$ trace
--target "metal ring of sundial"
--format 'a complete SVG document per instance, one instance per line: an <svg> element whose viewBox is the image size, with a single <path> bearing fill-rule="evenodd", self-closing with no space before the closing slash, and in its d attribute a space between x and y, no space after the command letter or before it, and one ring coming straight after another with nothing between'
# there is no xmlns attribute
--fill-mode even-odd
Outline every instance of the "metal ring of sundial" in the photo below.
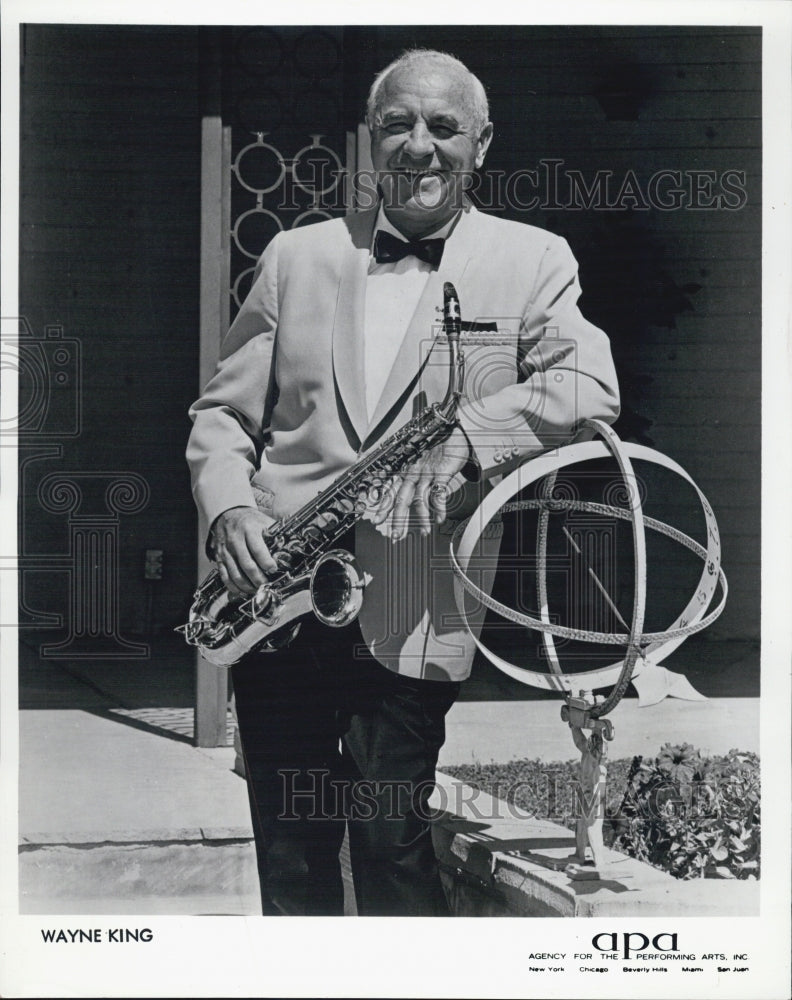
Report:
<svg viewBox="0 0 792 1000"><path fill-rule="evenodd" d="M638 658L650 657L656 665L682 643L685 638L707 627L721 614L727 598L727 582L720 565L720 539L714 514L704 495L681 466L661 453L639 445L623 443L609 427L600 421L587 421L588 426L603 438L602 442L592 441L563 447L534 459L512 472L487 496L472 518L460 524L453 536L450 549L457 604L467 626L464 592L509 620L542 633L550 656L551 673L545 673L514 665L487 648L473 632L476 645L489 660L511 678L538 688L567 693L583 688L589 690L614 685L626 689ZM603 633L556 625L551 622L545 600L539 619L507 607L476 586L466 574L477 542L496 513L532 509L540 511L540 526L548 507L548 498L508 502L527 486L567 466L610 456L616 459L627 487L630 507L619 507L570 499L551 499L552 510L581 510L632 521L636 579L632 622L629 633ZM665 632L642 633L646 580L646 564L643 537L644 526L678 542L702 559L704 565L698 585L683 611ZM706 548L677 529L644 515L630 459L650 462L676 473L694 488L702 505L707 527ZM552 636L627 647L625 658L605 667L574 673L562 673L552 640ZM719 584L723 595L718 605L707 613ZM610 697L596 714L603 714L612 707ZM540 534L539 556L543 545Z"/></svg>

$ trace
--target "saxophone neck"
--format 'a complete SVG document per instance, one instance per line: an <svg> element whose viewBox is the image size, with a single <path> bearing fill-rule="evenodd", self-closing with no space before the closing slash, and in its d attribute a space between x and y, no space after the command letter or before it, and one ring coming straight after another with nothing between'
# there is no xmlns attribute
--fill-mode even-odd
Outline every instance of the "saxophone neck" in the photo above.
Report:
<svg viewBox="0 0 792 1000"><path fill-rule="evenodd" d="M463 388L465 360L460 345L461 323L461 313L459 299L455 288L451 282L444 282L443 328L449 347L449 381L447 390L444 398L437 408L439 413L447 420L451 421L455 420L457 407Z"/></svg>

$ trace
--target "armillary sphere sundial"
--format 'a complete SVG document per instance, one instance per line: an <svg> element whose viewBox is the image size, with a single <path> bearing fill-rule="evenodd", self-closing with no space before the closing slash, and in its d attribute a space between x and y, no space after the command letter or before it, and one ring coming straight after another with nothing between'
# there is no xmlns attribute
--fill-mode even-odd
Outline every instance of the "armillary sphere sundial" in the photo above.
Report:
<svg viewBox="0 0 792 1000"><path fill-rule="evenodd" d="M702 699L684 676L667 670L661 663L690 636L708 627L721 614L727 599L727 580L720 565L721 549L717 524L710 504L685 470L664 454L644 446L622 442L610 427L596 419L585 423L599 439L566 446L533 459L504 478L485 499L473 517L456 530L451 549L458 608L466 623L465 593L509 621L540 633L549 671L542 672L515 665L491 650L474 635L479 650L500 670L520 682L564 695L561 717L570 727L575 746L581 753L581 783L585 810L577 821L575 854L569 860L566 874L575 879L601 878L607 869L602 839L607 753L606 743L614 738L613 724L606 717L624 696L630 683L637 689L640 705L651 705L668 696L697 700ZM551 619L547 581L547 544L549 519L553 513L576 511L631 522L634 582L631 622L626 621L592 567L587 567L590 577L624 630L619 632L598 632L561 625ZM539 612L537 617L509 607L480 589L469 575L478 540L497 513L525 510L537 511L536 578ZM684 547L700 559L703 567L691 597L676 619L663 632L644 632L647 586L646 529L659 533ZM681 477L696 492L705 518L706 540L704 546L676 528L645 515L633 459L657 465ZM566 467L610 457L616 462L623 485L624 504L597 503L554 495L557 473ZM621 647L623 658L604 667L577 672L563 670L555 638ZM527 486L544 480L538 498L511 500ZM719 588L720 602L709 610ZM594 864L588 862L586 847L590 848ZM564 530L573 548L575 540ZM604 696L593 694L606 688Z"/></svg>

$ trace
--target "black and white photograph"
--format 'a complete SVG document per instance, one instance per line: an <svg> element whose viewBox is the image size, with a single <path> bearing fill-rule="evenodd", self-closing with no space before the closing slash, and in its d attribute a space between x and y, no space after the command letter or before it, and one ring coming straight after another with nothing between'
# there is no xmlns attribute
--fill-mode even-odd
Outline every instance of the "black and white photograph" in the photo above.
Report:
<svg viewBox="0 0 792 1000"><path fill-rule="evenodd" d="M783 4L559 4L555 10L393 10L400 23L345 7L264 11L49 4L17 1L3 11L1 539L2 843L0 991L5 996L787 997L789 989L790 362L790 8Z"/></svg>

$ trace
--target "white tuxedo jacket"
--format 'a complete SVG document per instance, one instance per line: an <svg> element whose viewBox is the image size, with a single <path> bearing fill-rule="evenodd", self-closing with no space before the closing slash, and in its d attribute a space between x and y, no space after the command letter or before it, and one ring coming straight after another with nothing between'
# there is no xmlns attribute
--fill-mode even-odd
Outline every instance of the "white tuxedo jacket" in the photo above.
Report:
<svg viewBox="0 0 792 1000"><path fill-rule="evenodd" d="M606 335L584 319L576 305L580 293L576 263L565 241L538 228L489 216L468 205L448 239L439 269L431 272L371 421L365 404L363 323L367 270L376 209L276 235L260 259L251 290L223 344L218 370L190 411L194 424L187 451L195 500L208 525L230 506L257 505L276 519L291 514L422 407L443 398L448 382L448 346L440 336L444 281L451 281L458 291L464 325L461 341L466 360L465 386L459 416L482 473L478 482L465 482L449 499L449 521L426 537L412 529L401 543L391 544L388 522L377 528L365 520L356 526L356 557L369 578L360 620L363 637L378 661L397 672L429 679L461 680L468 676L475 646L460 619L453 596L453 578L448 559L449 538L459 519L471 515L492 477L509 471L536 453L579 439L578 424L588 416L611 422L618 414L617 384ZM479 586L491 587L500 542L497 524L482 539L477 569ZM471 609L473 622L480 624L484 609Z"/></svg>

